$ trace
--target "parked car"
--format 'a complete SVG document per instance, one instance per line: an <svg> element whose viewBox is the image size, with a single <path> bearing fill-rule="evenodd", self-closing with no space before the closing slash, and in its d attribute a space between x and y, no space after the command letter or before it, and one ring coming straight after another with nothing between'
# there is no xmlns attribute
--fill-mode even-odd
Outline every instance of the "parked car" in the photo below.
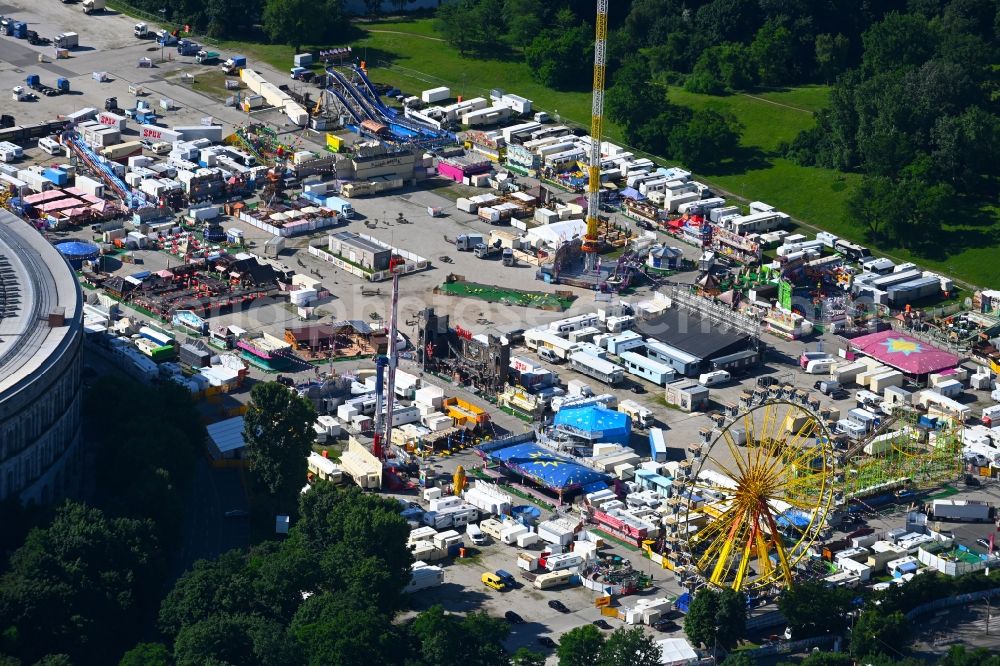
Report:
<svg viewBox="0 0 1000 666"><path fill-rule="evenodd" d="M676 621L670 620L659 620L652 624L653 628L660 632L666 632L675 631L680 628Z"/></svg>
<svg viewBox="0 0 1000 666"><path fill-rule="evenodd" d="M225 512L225 518L241 518L250 516L249 511L241 509L233 509Z"/></svg>
<svg viewBox="0 0 1000 666"><path fill-rule="evenodd" d="M592 622L593 625L601 629L606 630L611 630L612 628L610 624L606 620L602 619L599 619Z"/></svg>
<svg viewBox="0 0 1000 666"><path fill-rule="evenodd" d="M547 636L538 636L538 643L543 646L547 648L553 649L557 647L556 643L551 637Z"/></svg>
<svg viewBox="0 0 1000 666"><path fill-rule="evenodd" d="M977 544L985 548L989 549L989 543L987 539L983 538L980 538L976 540Z"/></svg>
<svg viewBox="0 0 1000 666"><path fill-rule="evenodd" d="M561 602L558 600L551 600L547 603L549 607L561 613L570 613L569 609Z"/></svg>
<svg viewBox="0 0 1000 666"><path fill-rule="evenodd" d="M514 624L524 624L524 619L514 611L507 611L504 615L504 617L509 623Z"/></svg>
<svg viewBox="0 0 1000 666"><path fill-rule="evenodd" d="M637 383L633 383L630 387L631 392L638 394L642 394L646 393L646 389L641 385Z"/></svg>

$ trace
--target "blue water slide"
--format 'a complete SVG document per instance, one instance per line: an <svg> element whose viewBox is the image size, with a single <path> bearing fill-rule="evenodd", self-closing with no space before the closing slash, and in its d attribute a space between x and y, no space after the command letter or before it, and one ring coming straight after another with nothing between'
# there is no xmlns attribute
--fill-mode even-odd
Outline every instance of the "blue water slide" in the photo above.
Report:
<svg viewBox="0 0 1000 666"><path fill-rule="evenodd" d="M354 107L336 88L329 87L325 90L335 96L347 110L355 120L358 125L365 119L356 111Z"/></svg>
<svg viewBox="0 0 1000 666"><path fill-rule="evenodd" d="M364 71L358 65L354 65L353 68L355 73L357 74L364 85L367 95L382 114L391 119L397 118L398 112L390 108L383 103L377 91Z"/></svg>
<svg viewBox="0 0 1000 666"><path fill-rule="evenodd" d="M140 191L131 189L118 176L114 169L105 163L76 132L67 132L64 136L72 149L79 155L92 171L99 175L106 184L112 188L127 205L132 208L140 208L148 203L144 194Z"/></svg>
<svg viewBox="0 0 1000 666"><path fill-rule="evenodd" d="M331 68L326 71L333 76L347 92L351 96L370 119L379 122L383 122L383 117L357 89L354 85L349 82L341 73Z"/></svg>

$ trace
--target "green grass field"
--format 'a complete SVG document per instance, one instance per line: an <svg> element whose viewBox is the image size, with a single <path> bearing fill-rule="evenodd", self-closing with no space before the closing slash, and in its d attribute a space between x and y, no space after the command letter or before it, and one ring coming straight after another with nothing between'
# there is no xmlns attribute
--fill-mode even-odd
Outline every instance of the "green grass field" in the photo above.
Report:
<svg viewBox="0 0 1000 666"><path fill-rule="evenodd" d="M775 155L778 145L814 124L813 113L828 102L830 87L813 85L794 88L717 97L690 93L672 86L667 93L672 102L692 108L713 108L730 112L744 125L743 154L709 171L698 171L699 179L745 201L764 200L791 215L812 231L823 229L864 243L864 229L850 219L845 204L860 179L857 174L846 174L827 169L800 166ZM431 18L409 20L389 20L357 24L357 37L350 41L356 55L367 62L371 78L412 93L437 85L448 85L456 96L484 96L496 86L532 99L536 107L567 121L589 126L590 91L556 92L534 81L526 64L515 54L505 59L466 59L436 35ZM923 265L977 285L997 285L991 261L1000 242L1000 208L982 208L961 222L945 223L947 247L939 257L916 257L902 249L882 253L900 261L918 261ZM291 66L291 47L223 41L219 47L263 60L284 71ZM621 128L606 122L606 137L622 143ZM670 155L661 155L661 162L670 163Z"/></svg>

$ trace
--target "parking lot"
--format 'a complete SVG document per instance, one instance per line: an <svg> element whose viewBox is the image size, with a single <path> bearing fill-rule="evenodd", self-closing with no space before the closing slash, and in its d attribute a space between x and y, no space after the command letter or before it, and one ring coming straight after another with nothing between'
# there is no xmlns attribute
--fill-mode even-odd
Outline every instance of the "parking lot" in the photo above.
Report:
<svg viewBox="0 0 1000 666"><path fill-rule="evenodd" d="M522 646L548 652L537 640L546 635L557 642L562 634L576 627L604 619L612 630L626 625L620 620L603 616L594 604L595 593L579 585L539 591L522 576L523 571L516 568L517 552L522 549L492 541L488 546L467 549L467 560L456 559L445 569L445 583L439 587L419 591L413 595L413 610L419 611L437 603L452 612L485 611L500 618L511 610L523 620L523 624L511 624L512 632L505 645L511 653ZM682 590L673 583L673 574L667 571L652 571L655 588L636 595L616 598L616 604L631 606L641 597L677 596ZM481 574L499 569L511 572L518 580L517 587L502 592L491 589L481 582ZM620 547L609 547L601 553L607 555L617 554L628 559L638 568L650 562ZM681 627L679 623L675 631L659 632L645 625L639 625L657 639L680 634ZM560 612L548 606L551 601L561 602L568 612Z"/></svg>

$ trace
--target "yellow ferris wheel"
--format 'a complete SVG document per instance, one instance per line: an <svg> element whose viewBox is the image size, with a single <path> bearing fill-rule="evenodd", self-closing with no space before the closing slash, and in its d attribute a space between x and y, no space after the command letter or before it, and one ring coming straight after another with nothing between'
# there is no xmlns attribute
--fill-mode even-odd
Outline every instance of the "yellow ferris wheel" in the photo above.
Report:
<svg viewBox="0 0 1000 666"><path fill-rule="evenodd" d="M831 437L821 418L802 405L785 401L770 401L750 408L723 427L718 435L691 449L692 460L687 477L676 488L683 500L687 563L712 586L746 590L787 586L793 582L796 566L826 526L826 517L834 503L834 451Z"/></svg>

